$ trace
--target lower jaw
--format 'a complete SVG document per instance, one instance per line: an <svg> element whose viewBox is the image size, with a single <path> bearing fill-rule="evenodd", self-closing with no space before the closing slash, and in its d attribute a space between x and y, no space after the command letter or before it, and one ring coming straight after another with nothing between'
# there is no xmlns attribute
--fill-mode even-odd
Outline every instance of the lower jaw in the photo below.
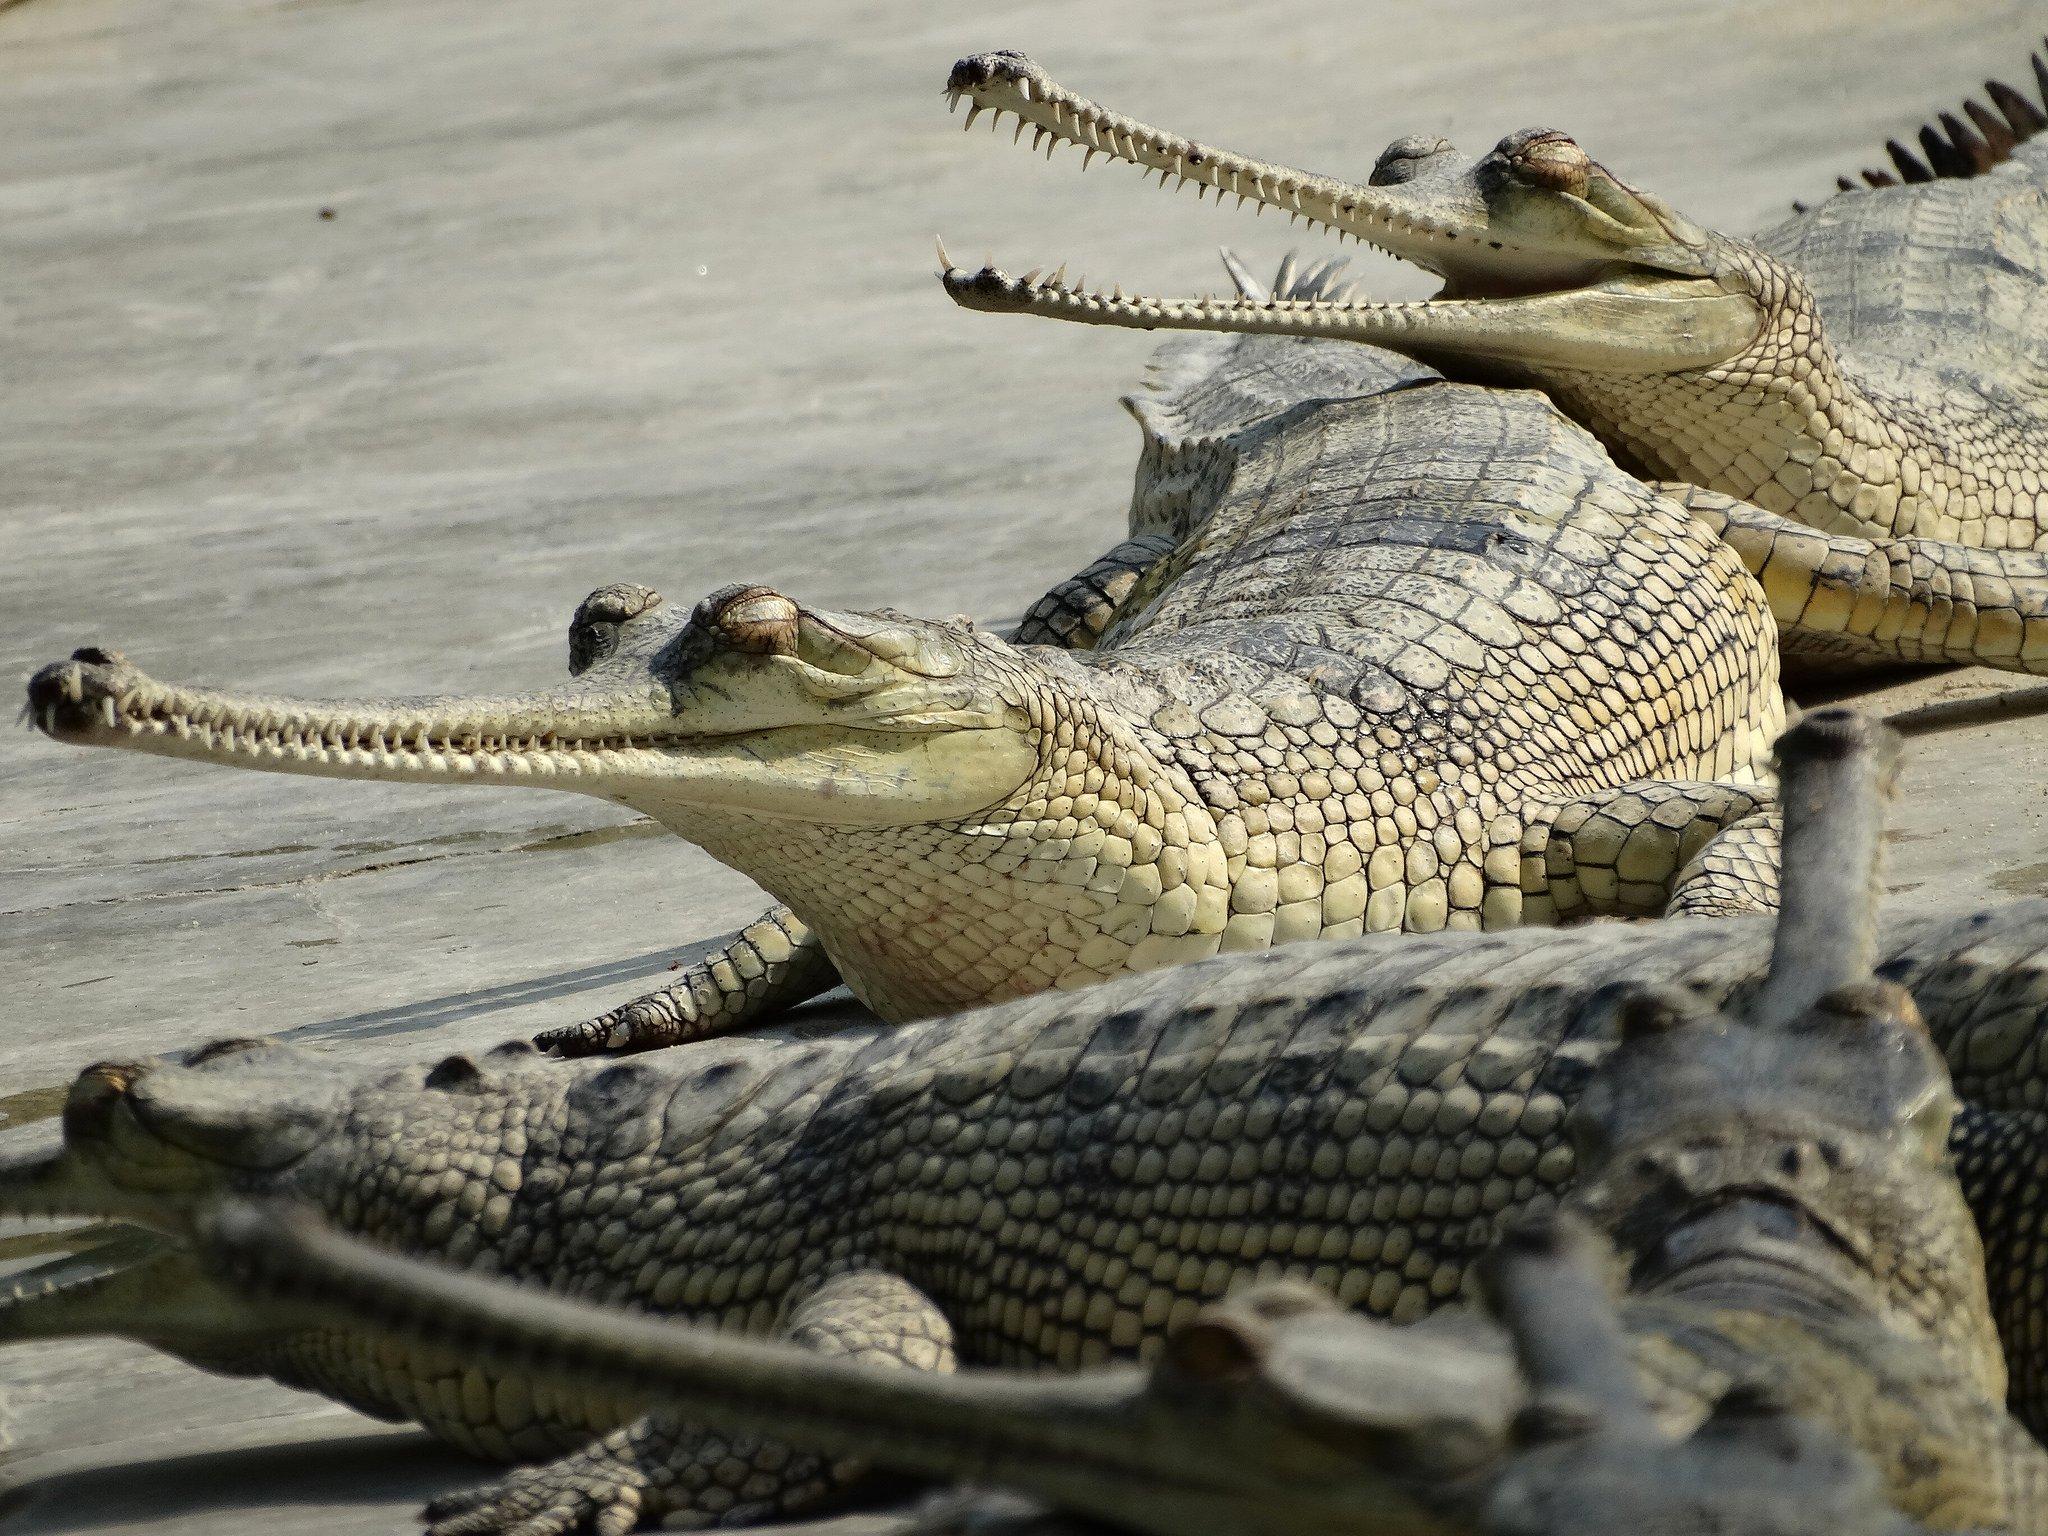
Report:
<svg viewBox="0 0 2048 1536"><path fill-rule="evenodd" d="M605 748L589 750L439 751L429 748L396 751L343 744L303 745L217 731L180 733L175 727L135 729L96 727L66 731L56 738L70 745L100 747L254 771L418 783L463 783L488 781L543 783L560 780L565 788L621 770L635 757L661 755L644 748Z"/></svg>

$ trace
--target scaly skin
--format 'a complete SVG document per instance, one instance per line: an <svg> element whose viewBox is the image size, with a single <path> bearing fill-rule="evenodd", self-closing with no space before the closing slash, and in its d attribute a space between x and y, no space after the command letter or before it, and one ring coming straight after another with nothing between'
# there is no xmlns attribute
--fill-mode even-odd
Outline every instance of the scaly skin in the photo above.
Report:
<svg viewBox="0 0 2048 1536"><path fill-rule="evenodd" d="M106 1149L148 1125L165 1150L130 1139L125 1157L189 1192L201 1242L232 1249L230 1306L312 1335L382 1338L384 1354L450 1349L473 1370L670 1405L565 1462L437 1505L443 1531L508 1530L526 1519L620 1531L641 1515L756 1517L814 1492L827 1463L753 1437L782 1434L835 1457L1008 1483L1139 1531L1587 1530L1583 1478L1604 1491L1590 1529L1781 1531L1804 1478L1786 1411L1828 1426L1870 1459L1892 1504L1938 1529L2039 1530L2048 1516L2048 1461L1999 1404L2005 1373L1987 1302L1982 1249L1945 1149L1958 1101L1909 996L1871 980L1882 740L1840 710L1787 738L1790 881L1762 986L1732 1015L1673 985L1604 990L1595 1009L1621 1039L1570 1117L1586 1175L1565 1203L1607 1235L1630 1295L1615 1317L1568 1233L1516 1238L1487 1276L1488 1300L1510 1326L1521 1383L1468 1327L1386 1342L1285 1285L1175 1322L1150 1388L1116 1371L1043 1385L996 1376L930 1375L1052 1322L1112 1331L1169 1268L1178 1217L1185 1268L1222 1249L1239 1270L1272 1277L1318 1259L1340 1298L1346 1283L1327 1243L1374 1232L1340 1178L1362 1149L1310 1106L1338 1093L1354 1124L1369 1123L1382 1098L1352 1066L1374 1041L1296 1003L1261 1063L1212 1025L1242 993L1205 989L1209 1010L1164 1019L1174 1044L1145 1039L1146 1011L1126 1006L1086 1036L1053 1021L1007 1077L1064 1122L1049 1139L987 1096L978 1066L1008 1041L948 1035L949 1049L903 1084L989 1157L983 1170L882 1130L853 1186L901 1224L892 1262L843 1223L796 1249L728 1237L728 1265L818 1264L826 1277L781 1299L792 1349L733 1342L531 1298L299 1229L214 1220L187 1149L202 1144L168 1092L86 1079L68 1121L74 1152L40 1176L79 1194L120 1166ZM703 1103L701 1077L641 1132L733 1146L735 1126L685 1125ZM1737 1419L1770 1450L1733 1489L1720 1458ZM749 1083L718 1083L758 1121L792 1102L773 1079ZM838 1191L784 1186L777 1195L830 1224ZM697 1493L715 1466L735 1467L726 1496L706 1504ZM442 1067L443 1090L476 1092L475 1068ZM577 1259L556 1247L552 1287L573 1288ZM817 1112L850 1126L844 1081ZM726 1188L724 1211L760 1210L756 1191ZM300 1178L236 1181L276 1199ZM635 1207L612 1198L592 1213L620 1225ZM214 1132L253 1162L262 1140ZM1102 1135L1150 1115L1153 1133ZM700 1225L679 1199L665 1225Z"/></svg>
<svg viewBox="0 0 2048 1536"><path fill-rule="evenodd" d="M567 788L633 806L752 877L788 906L718 963L690 1031L738 1025L839 975L884 1019L903 1020L1227 952L1372 931L1497 928L1585 915L1769 909L1776 874L1764 757L1783 720L1772 626L1760 591L1725 545L1628 476L1539 396L1447 384L1367 349L1270 339L1198 344L1139 405L1154 446L1134 504L1134 532L1173 538L1086 652L1011 644L952 622L816 611L760 587L723 591L686 612L641 586L593 593L573 623L571 684L528 698L315 702L244 697L160 683L108 652L85 651L31 681L30 714L58 739L313 776ZM613 1023L549 1040L576 1048L655 1043Z"/></svg>
<svg viewBox="0 0 2048 1536"><path fill-rule="evenodd" d="M959 1021L856 1029L827 1040L713 1042L621 1064L553 1063L516 1053L368 1075L288 1047L217 1047L192 1065L109 1065L83 1075L66 1116L67 1149L48 1170L0 1179L0 1210L94 1213L177 1232L217 1189L301 1198L346 1229L412 1255L547 1284L563 1294L761 1334L832 1274L907 1281L964 1364L1076 1367L1154 1353L1163 1334L1246 1278L1308 1279L1370 1315L1407 1322L1454 1297L1506 1218L1554 1204L1575 1175L1565 1117L1608 1050L1608 984L1655 978L1739 1010L1750 1005L1768 966L1768 924L1736 919L1358 941L1230 958L1119 981L1081 996L1025 998ZM498 1457L543 1457L631 1421L637 1405L478 1368L458 1352L389 1347L362 1333L295 1330L248 1306L223 1306L175 1247L149 1267L0 1311L0 1338L107 1332L142 1338L213 1369L270 1374L386 1415L412 1417L451 1442ZM2038 1143L2026 1123L2048 1099L2032 1046L2048 1017L2048 902L2024 901L1962 917L1888 925L1879 971L1910 989L1961 1076L1967 1104L1954 1137L1968 1190L1990 1233L1994 1294L2022 1408L2048 1406L2038 1307ZM710 1516L759 1496L752 1461L722 1485L723 1449L701 1452L677 1501Z"/></svg>
<svg viewBox="0 0 2048 1536"><path fill-rule="evenodd" d="M2030 671L2048 666L2048 560L2029 552L2048 549L2048 404L2032 367L2036 341L2048 328L2042 199L2048 149L2024 143L1985 177L1840 195L1750 243L1699 228L1653 197L1630 189L1558 132L1525 129L1473 164L1441 141L1403 140L1388 149L1364 186L1253 160L1129 120L1064 89L1022 55L995 52L957 64L947 90L974 113L1013 114L1046 137L1243 199L1375 245L1444 277L1444 290L1425 304L1368 304L1347 296L1181 300L1084 291L1063 278L944 268L946 289L965 306L1102 324L1347 338L1399 350L1457 377L1528 382L1546 391L1636 471L1721 493L1823 531L1877 541L1931 540L1989 552L1983 623L1922 601L1903 659L1963 657Z"/></svg>

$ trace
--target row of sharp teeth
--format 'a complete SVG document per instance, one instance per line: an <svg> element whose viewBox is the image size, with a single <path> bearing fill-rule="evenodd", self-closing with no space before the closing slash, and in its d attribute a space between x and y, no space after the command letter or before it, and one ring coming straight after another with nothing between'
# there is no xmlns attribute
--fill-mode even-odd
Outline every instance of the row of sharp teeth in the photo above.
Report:
<svg viewBox="0 0 2048 1536"><path fill-rule="evenodd" d="M103 1283L111 1277L110 1272L54 1278L32 1283L16 1282L9 1284L0 1296L0 1310L25 1306L51 1299L59 1295Z"/></svg>
<svg viewBox="0 0 2048 1536"><path fill-rule="evenodd" d="M965 89L947 90L948 111L956 111L963 99L970 105L963 128L971 129L978 115L987 111L997 132L1005 110L1018 118L1012 143L1019 142L1026 126L1033 128L1033 151L1044 145L1048 160L1057 146L1064 143L1082 149L1084 172L1098 153L1137 166L1143 179L1157 170L1161 187L1175 176L1174 191L1194 182L1198 200L1214 189L1220 202L1225 193L1236 196L1238 208L1251 201L1257 214L1269 207L1288 213L1290 225L1299 221L1398 258L1403 254L1355 231L1333 224L1303 205L1307 185L1282 172L1261 174L1208 160L1200 169L1186 158L1190 145L1122 119L1053 85L1041 88L1038 105L1053 118L1053 126L1031 121L1018 108L977 101ZM1340 203L1340 213L1356 213L1385 227L1390 235L1457 238L1457 232L1430 221ZM1026 103L1034 101L1032 81L1024 77L1008 83ZM1144 164L1145 154L1171 163L1157 167Z"/></svg>
<svg viewBox="0 0 2048 1536"><path fill-rule="evenodd" d="M1044 146L1048 161L1057 147L1066 144L1083 150L1083 172L1098 154L1136 166L1143 180L1157 173L1162 188L1174 176L1173 191L1194 183L1199 201L1214 189L1220 201L1225 194L1236 196L1238 208L1250 203L1258 215L1269 207L1288 213L1290 226L1298 221L1363 244L1372 244L1363 237L1325 222L1301 205L1302 184L1283 178L1269 179L1232 171L1227 187L1192 173L1184 154L1167 140L1141 138L1108 125L1089 104L1064 104L1059 97L1048 95L1044 103L1057 121L1071 115L1075 126L1054 128L1029 121L1014 109L976 103L964 91L948 93L949 111L956 111L962 99L970 104L962 130L971 130L977 117L986 111L997 133L1006 110L1017 118L1012 144L1019 143L1026 127L1033 129L1033 152ZM1141 150L1172 159L1171 166L1155 167L1142 163ZM1019 81L1016 85L1029 101L1029 81Z"/></svg>
<svg viewBox="0 0 2048 1536"><path fill-rule="evenodd" d="M563 741L552 732L528 735L474 733L457 739L432 737L424 727L407 730L360 725L335 735L295 725L290 721L250 720L225 707L200 705L190 712L166 712L133 694L120 700L105 696L100 702L101 724L132 736L174 736L183 741L195 741L207 749L247 752L321 763L354 754L421 762L452 755L459 758L477 754L511 754L532 760L537 771L554 771L547 764L573 755L657 747L663 743L653 735L621 735ZM58 709L46 705L41 722L46 733L57 734Z"/></svg>
<svg viewBox="0 0 2048 1536"><path fill-rule="evenodd" d="M1324 295L1309 298L1225 296L1209 293L1197 298L1171 299L1142 294L1125 294L1119 283L1106 291L1088 289L1085 277L1067 280L1065 264L1050 273L1035 268L1012 280L988 263L973 275L952 263L942 241L937 249L944 276L969 282L985 275L1022 290L1017 296L1021 303L1038 306L1046 302L1144 316L1256 313L1330 319L1366 307L1382 315L1426 308L1424 302L1359 305L1356 301L1361 284L1353 283Z"/></svg>

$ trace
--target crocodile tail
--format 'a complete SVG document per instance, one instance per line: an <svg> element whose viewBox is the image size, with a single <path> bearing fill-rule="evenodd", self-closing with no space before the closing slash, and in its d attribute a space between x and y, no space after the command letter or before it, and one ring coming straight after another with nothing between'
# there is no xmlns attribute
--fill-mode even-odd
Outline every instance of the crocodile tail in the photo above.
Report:
<svg viewBox="0 0 2048 1536"><path fill-rule="evenodd" d="M1861 173L1861 185L1876 188L1979 176L2011 157L2017 147L2048 128L2048 65L2038 50L2029 57L2039 102L2000 80L1986 80L1984 90L1992 105L1967 97L1958 112L1943 110L1917 131L1918 152L1895 137L1884 144L1892 168L1865 168ZM1847 176L1837 176L1837 191L1858 190L1859 182ZM1794 202L1795 212L1806 212L1806 205Z"/></svg>

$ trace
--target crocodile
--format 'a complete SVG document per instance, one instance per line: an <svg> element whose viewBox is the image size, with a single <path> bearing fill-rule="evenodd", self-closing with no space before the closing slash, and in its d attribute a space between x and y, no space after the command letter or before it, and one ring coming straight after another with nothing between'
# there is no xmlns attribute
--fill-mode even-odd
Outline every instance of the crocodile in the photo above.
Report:
<svg viewBox="0 0 2048 1536"><path fill-rule="evenodd" d="M211 1370L263 1374L421 1425L454 1444L505 1460L568 1454L553 1472L516 1473L505 1495L518 1507L588 1473L614 1502L652 1499L709 1516L764 1512L819 1491L828 1469L638 1418L639 1404L477 1369L458 1352L390 1348L360 1334L294 1330L219 1295L185 1247L195 1213L219 1191L300 1200L379 1245L603 1302L741 1332L793 1334L873 1360L1073 1369L1155 1351L1158 1341L1242 1280L1298 1278L1378 1317L1409 1322L1454 1297L1507 1219L1554 1205L1575 1176L1566 1114L1609 1049L1612 987L1649 978L1741 1012L1766 983L1773 934L1766 918L1727 918L1350 940L1230 956L912 1025L856 1025L829 1037L744 1036L621 1061L554 1062L525 1047L371 1072L299 1048L248 1041L219 1042L175 1063L102 1063L79 1076L63 1114L64 1145L0 1170L0 1213L99 1217L154 1228L162 1246L54 1271L0 1311L0 1339L107 1333L143 1340ZM1970 913L1887 923L1878 973L1912 992L1966 1096L1953 1147L1988 1243L1995 1314L2011 1357L2014 1403L2038 1424L2048 1403L2037 1236L2048 1087L2037 1044L2048 1021L2048 901L2032 898Z"/></svg>
<svg viewBox="0 0 2048 1536"><path fill-rule="evenodd" d="M1932 1529L2038 1532L2048 1521L2048 1455L2008 1416L1978 1234L1946 1150L1958 1102L1941 1057L1904 989L1874 980L1878 801L1890 775L1886 739L1840 712L1787 736L1787 895L1763 986L1735 1016L1668 985L1612 988L1604 997L1618 1043L1587 1083L1570 1125L1585 1170L1561 1217L1519 1224L1486 1259L1483 1292L1510 1335L1518 1370L1505 1370L1499 1342L1445 1317L1418 1337L1348 1321L1332 1293L1279 1283L1201 1311L1163 1340L1149 1380L1130 1368L1055 1379L930 1369L940 1339L966 1344L962 1325L936 1316L914 1330L923 1358L862 1359L904 1306L874 1275L844 1280L839 1331L768 1346L561 1301L433 1267L234 1204L194 1223L198 1248L253 1304L331 1331L366 1333L575 1389L644 1399L721 1435L782 1436L815 1455L1011 1485L1130 1530L1166 1533L1586 1529L1583 1492L1600 1489L1600 1529L1768 1529L1810 1495L1811 1465L1786 1476L1793 1416L1860 1450L1877 1477L1823 1479L1866 1500L1855 1529L1881 1528L1871 1488ZM496 1493L451 1502L446 1529L560 1528L594 1475L587 1467L540 1507ZM1730 1446L1747 1445L1753 1483L1726 1485ZM1616 1308L1603 1270L1626 1280ZM1054 1284L1089 1283L1078 1263ZM625 1513L670 1513L664 1498Z"/></svg>
<svg viewBox="0 0 2048 1536"><path fill-rule="evenodd" d="M1986 175L1844 192L1747 242L1699 227L1656 197L1628 187L1562 132L1524 129L1472 162L1438 138L1396 140L1363 185L1271 164L1155 129L1067 90L1024 55L997 51L961 60L946 84L951 101L1063 144L1222 196L1228 194L1383 250L1444 279L1429 301L1379 305L1343 295L1294 300L1258 294L1182 299L1094 290L1057 272L966 271L940 256L945 289L966 307L1120 326L1346 338L1400 351L1460 378L1537 386L1600 438L1619 460L1751 546L1780 543L1778 570L1764 574L1776 611L1847 639L1808 647L1814 666L1863 667L1880 660L1970 660L2037 671L2048 662L2048 403L2033 358L2048 321L2043 255L2048 141L2017 142ZM1922 586L1918 605L1813 589L1811 567L1852 566Z"/></svg>
<svg viewBox="0 0 2048 1536"><path fill-rule="evenodd" d="M841 980L892 1022L1288 940L1769 906L1776 873L1766 756L1784 718L1772 619L1756 583L1726 546L1626 474L1540 395L1459 385L1367 347L1240 337L1173 353L1136 408L1148 434L1133 504L1134 539L1171 542L1112 605L1071 598L1070 644L1043 643L1060 625L1048 610L1028 625L1041 643L1013 643L959 622L815 609L759 585L724 589L692 607L631 584L592 593L570 625L571 683L522 697L308 702L170 685L105 649L85 648L30 680L29 715L57 740L272 771L333 777L562 788L629 805L750 876L784 904L660 995L542 1038L564 1052L664 1044L761 1019ZM1321 267L1290 277L1286 292L1317 291Z"/></svg>

